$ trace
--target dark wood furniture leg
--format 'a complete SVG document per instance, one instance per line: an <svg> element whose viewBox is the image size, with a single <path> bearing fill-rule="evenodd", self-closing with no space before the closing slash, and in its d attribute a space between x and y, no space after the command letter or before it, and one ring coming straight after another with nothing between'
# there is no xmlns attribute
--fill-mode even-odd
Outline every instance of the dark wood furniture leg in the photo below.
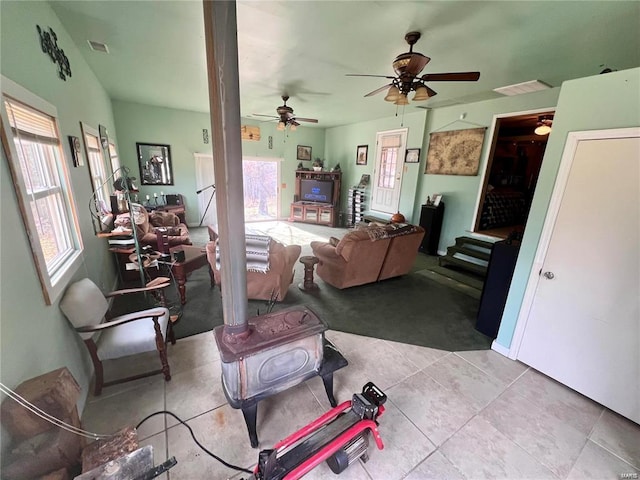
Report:
<svg viewBox="0 0 640 480"><path fill-rule="evenodd" d="M177 277L176 279L178 283L178 287L180 298L181 305L185 305L186 303L186 278L182 277Z"/></svg>

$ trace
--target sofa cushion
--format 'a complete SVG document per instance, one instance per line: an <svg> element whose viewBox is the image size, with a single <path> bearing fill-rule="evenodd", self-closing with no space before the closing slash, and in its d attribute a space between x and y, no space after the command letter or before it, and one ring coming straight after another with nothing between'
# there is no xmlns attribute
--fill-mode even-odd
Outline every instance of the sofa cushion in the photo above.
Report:
<svg viewBox="0 0 640 480"><path fill-rule="evenodd" d="M149 216L149 222L155 227L174 227L179 225L180 221L178 216L171 212L153 211Z"/></svg>

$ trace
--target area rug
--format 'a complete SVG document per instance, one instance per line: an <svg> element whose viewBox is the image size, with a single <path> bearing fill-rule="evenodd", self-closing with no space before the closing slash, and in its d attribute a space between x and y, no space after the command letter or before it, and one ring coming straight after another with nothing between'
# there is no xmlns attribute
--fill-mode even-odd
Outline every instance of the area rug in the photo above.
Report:
<svg viewBox="0 0 640 480"><path fill-rule="evenodd" d="M316 293L305 293L296 286L302 281L303 272L301 267L296 269L296 277L284 301L276 304L272 311L276 311L295 305L306 305L328 324L330 329L366 336L451 351L490 349L491 339L474 329L479 300L432 280L419 271L404 276L376 283L339 290L316 278L320 288ZM218 288L210 289L206 267L191 274L187 283L187 303L182 308L181 317L174 327L175 335L180 338L211 330L216 326L223 324L221 292ZM267 313L267 302L250 300L248 304L248 316ZM169 299L174 309L178 307L177 296L170 293Z"/></svg>
<svg viewBox="0 0 640 480"><path fill-rule="evenodd" d="M316 312L332 329L371 337L451 351L489 349L492 340L474 329L479 302L479 290L433 272L435 259L419 254L412 271L407 275L375 283L339 290L324 282L316 276L315 280L320 288L314 293L302 292L297 285L303 281L303 266L296 264L295 278L284 301L273 306L274 311L296 305L306 305ZM175 286L169 288L167 294L170 310L181 317L173 327L178 339L212 330L215 326L223 324L222 300L219 288L211 288L208 270L204 267L190 274L186 286L187 303L181 307ZM291 224L287 222L259 223L261 233L268 234L287 244L298 244L308 247L311 240L326 240L327 231L339 238L345 233L336 229L309 228L315 226ZM143 307L148 300L143 297L128 296L127 302L119 301L115 312ZM249 316L267 313L267 302L249 300L247 312ZM195 229L193 237L194 244L207 243L206 227Z"/></svg>

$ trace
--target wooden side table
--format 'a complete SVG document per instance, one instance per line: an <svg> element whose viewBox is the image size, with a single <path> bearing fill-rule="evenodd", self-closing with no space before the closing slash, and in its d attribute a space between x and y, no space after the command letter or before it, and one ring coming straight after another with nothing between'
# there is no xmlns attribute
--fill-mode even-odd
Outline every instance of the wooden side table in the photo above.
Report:
<svg viewBox="0 0 640 480"><path fill-rule="evenodd" d="M314 271L314 265L318 263L319 259L314 256L302 256L299 260L304 266L304 279L303 283L298 284L299 289L303 291L313 291L318 289L319 287L314 281L313 275Z"/></svg>
<svg viewBox="0 0 640 480"><path fill-rule="evenodd" d="M173 258L175 258L175 252L180 251L184 251L185 257L183 261L173 261L171 264L171 269L178 284L178 288L180 296L180 301L183 306L186 302L186 284L188 274L208 264L206 253L203 247L186 245L173 247L169 250Z"/></svg>

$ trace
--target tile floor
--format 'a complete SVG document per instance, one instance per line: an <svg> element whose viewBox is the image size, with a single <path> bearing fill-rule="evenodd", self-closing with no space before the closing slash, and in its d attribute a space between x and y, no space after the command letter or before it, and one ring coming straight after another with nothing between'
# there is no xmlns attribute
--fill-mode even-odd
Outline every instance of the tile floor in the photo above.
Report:
<svg viewBox="0 0 640 480"><path fill-rule="evenodd" d="M370 462L353 464L340 477L346 480L373 479L588 479L638 478L640 471L640 427L520 363L511 361L492 351L474 351L454 353L330 331L326 335L343 353L351 364L335 374L335 393L338 403L347 400L368 381L373 381L388 394L387 410L380 420L380 431L386 448L381 451L371 449ZM157 376L105 389L101 397L89 398L82 417L85 428L100 433L112 432L126 425L135 425L148 414L165 409L173 412L188 423L201 443L228 462L250 468L257 459L258 449L251 449L241 411L229 407L221 390L219 357L212 334L208 332L179 340L175 346L168 346L173 378L169 383ZM174 455L179 463L161 478L173 480L242 478L247 476L225 467L198 449L186 429L172 418L158 415L143 424L138 431L142 445L153 445L156 465ZM267 448L317 417L330 408L320 379L316 378L261 402L258 412L258 433L262 448ZM323 463L304 478L315 479L336 477Z"/></svg>

